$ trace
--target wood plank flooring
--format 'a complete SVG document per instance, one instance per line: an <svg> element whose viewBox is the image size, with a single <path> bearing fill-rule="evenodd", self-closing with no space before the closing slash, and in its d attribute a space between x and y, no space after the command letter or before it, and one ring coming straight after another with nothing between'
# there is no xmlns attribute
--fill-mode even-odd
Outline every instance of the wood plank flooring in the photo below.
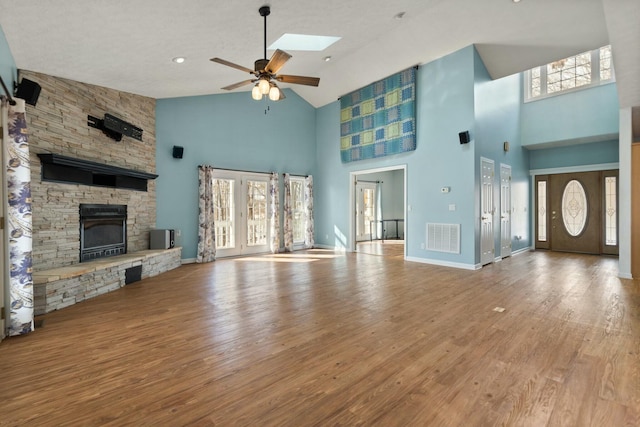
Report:
<svg viewBox="0 0 640 427"><path fill-rule="evenodd" d="M0 425L19 426L185 426L494 426L640 426L640 282L617 279L617 258L538 252L523 253L475 272L406 262L400 258L313 250L302 253L220 260L206 265L189 265L47 315L44 327L26 336L7 339L0 344Z"/></svg>
<svg viewBox="0 0 640 427"><path fill-rule="evenodd" d="M376 240L372 241L367 241L357 242L356 251L364 254L379 255L387 257L397 257L404 258L404 240Z"/></svg>

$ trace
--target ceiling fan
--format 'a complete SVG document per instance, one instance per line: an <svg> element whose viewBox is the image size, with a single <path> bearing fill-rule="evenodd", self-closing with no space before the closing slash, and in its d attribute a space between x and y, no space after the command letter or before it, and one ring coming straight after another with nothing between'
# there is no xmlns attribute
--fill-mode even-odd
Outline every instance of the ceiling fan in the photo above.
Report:
<svg viewBox="0 0 640 427"><path fill-rule="evenodd" d="M291 57L291 55L279 49L276 50L270 59L266 59L267 53L267 17L270 13L270 6L262 6L259 10L260 15L264 18L264 59L259 59L255 61L253 70L217 57L211 59L211 61L237 69L252 74L255 78L250 79L229 85L221 89L232 90L252 83L256 83L252 91L252 95L253 99L258 100L262 99L263 95L268 95L272 101L277 101L285 98L284 93L278 87L276 82L299 84L318 87L320 79L315 77L276 74Z"/></svg>

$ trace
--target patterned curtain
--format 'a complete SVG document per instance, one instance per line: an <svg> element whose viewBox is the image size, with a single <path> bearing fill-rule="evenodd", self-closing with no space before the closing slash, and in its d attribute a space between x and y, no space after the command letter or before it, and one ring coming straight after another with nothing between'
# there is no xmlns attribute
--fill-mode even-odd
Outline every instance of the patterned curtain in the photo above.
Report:
<svg viewBox="0 0 640 427"><path fill-rule="evenodd" d="M284 219L284 228L283 232L284 236L284 245L285 251L292 252L294 243L293 242L293 222L291 200L291 193L290 174L284 172L284 207L283 211Z"/></svg>
<svg viewBox="0 0 640 427"><path fill-rule="evenodd" d="M313 208L313 179L311 175L310 175L305 178L305 187L304 191L305 203L306 216L305 243L305 248L312 248L314 245L314 231Z"/></svg>
<svg viewBox="0 0 640 427"><path fill-rule="evenodd" d="M280 239L279 232L280 234L279 215L279 188L278 175L275 171L270 174L269 185L269 199L270 221L270 232L271 236L270 247L271 252L275 253L279 252L280 244Z"/></svg>
<svg viewBox="0 0 640 427"><path fill-rule="evenodd" d="M13 336L25 334L34 330L34 301L32 271L32 213L30 183L31 179L30 164L25 111L25 101L16 98L16 105L12 106L6 101L2 100L2 138L5 161L7 198L9 203L4 205L7 212L8 258L10 275L9 280L9 335Z"/></svg>
<svg viewBox="0 0 640 427"><path fill-rule="evenodd" d="M215 260L216 252L216 241L215 234L214 213L215 199L213 191L213 166L198 165L199 183L199 221L198 246L196 262L201 263L210 262Z"/></svg>

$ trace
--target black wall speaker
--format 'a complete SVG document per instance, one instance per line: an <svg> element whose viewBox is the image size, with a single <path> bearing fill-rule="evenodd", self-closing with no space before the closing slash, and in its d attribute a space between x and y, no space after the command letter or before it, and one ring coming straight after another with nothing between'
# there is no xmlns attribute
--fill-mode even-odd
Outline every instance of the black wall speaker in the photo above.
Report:
<svg viewBox="0 0 640 427"><path fill-rule="evenodd" d="M469 131L464 131L459 133L459 138L460 144L465 144L470 142L470 138Z"/></svg>
<svg viewBox="0 0 640 427"><path fill-rule="evenodd" d="M184 147L178 146L173 146L173 158L179 159L183 158Z"/></svg>
<svg viewBox="0 0 640 427"><path fill-rule="evenodd" d="M19 84L16 91L16 97L24 100L28 104L35 106L41 91L41 86L37 83L25 78L23 78Z"/></svg>

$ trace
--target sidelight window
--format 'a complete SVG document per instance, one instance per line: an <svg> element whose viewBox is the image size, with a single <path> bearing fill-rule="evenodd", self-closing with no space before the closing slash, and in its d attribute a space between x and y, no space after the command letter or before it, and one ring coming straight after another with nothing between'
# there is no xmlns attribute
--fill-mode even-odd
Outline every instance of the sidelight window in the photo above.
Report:
<svg viewBox="0 0 640 427"><path fill-rule="evenodd" d="M605 245L610 246L617 246L617 179L615 176L605 177Z"/></svg>
<svg viewBox="0 0 640 427"><path fill-rule="evenodd" d="M547 209L547 181L538 181L537 186L537 194L538 202L537 206L538 240L541 241L547 241L547 223L546 219Z"/></svg>

